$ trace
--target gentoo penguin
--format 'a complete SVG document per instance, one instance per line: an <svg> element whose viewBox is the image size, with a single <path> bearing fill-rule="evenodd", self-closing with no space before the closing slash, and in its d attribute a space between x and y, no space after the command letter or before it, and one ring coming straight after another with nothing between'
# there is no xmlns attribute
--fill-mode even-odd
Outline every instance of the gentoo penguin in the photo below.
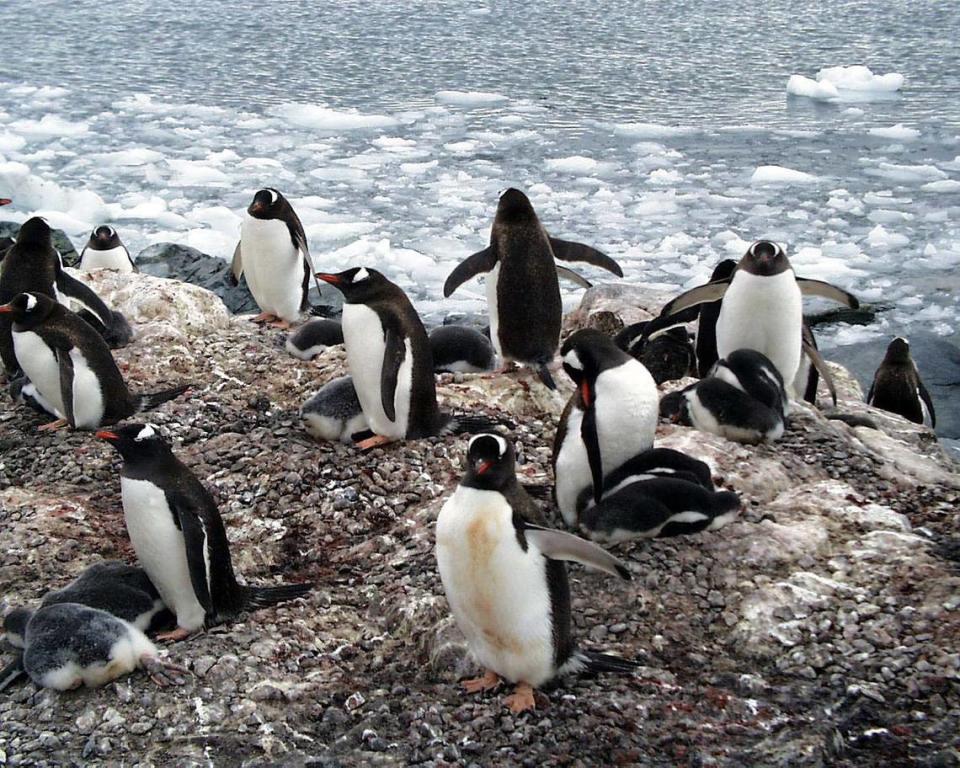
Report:
<svg viewBox="0 0 960 768"><path fill-rule="evenodd" d="M345 443L356 442L372 437L355 390L352 377L343 376L330 381L304 403L300 412L306 431L319 440L334 441L338 440Z"/></svg>
<svg viewBox="0 0 960 768"><path fill-rule="evenodd" d="M288 328L300 318L302 312L309 308L307 295L313 269L305 233L301 222L288 200L275 188L263 188L256 193L241 223L241 236L235 250L231 269L234 280L239 282L241 274L245 274L248 287L261 310L260 314L253 318L255 322L267 322L277 327Z"/></svg>
<svg viewBox="0 0 960 768"><path fill-rule="evenodd" d="M117 561L102 561L90 566L73 581L61 589L48 591L41 599L41 608L60 603L74 603L104 611L131 624L143 632L154 630L171 622L173 618L143 569ZM7 627L7 640L16 647L24 648L23 639ZM18 608L15 612L33 613L27 608Z"/></svg>
<svg viewBox="0 0 960 768"><path fill-rule="evenodd" d="M318 273L317 277L339 289L344 297L342 324L348 366L364 414L374 437L358 442L360 449L367 449L396 440L421 438L440 434L491 428L491 422L481 417L453 416L440 412L437 402L431 350L426 332L419 316L404 291L375 269L361 267L334 274Z"/></svg>
<svg viewBox="0 0 960 768"><path fill-rule="evenodd" d="M884 359L876 372L867 396L867 403L877 408L898 414L915 423L921 424L928 423L932 427L936 427L936 417L933 402L921 379L917 368L911 356L908 340L898 336L889 344Z"/></svg>
<svg viewBox="0 0 960 768"><path fill-rule="evenodd" d="M56 429L68 425L76 429L95 429L104 424L113 423L142 410L148 410L181 394L189 388L185 385L151 394L137 395L130 393L106 343L101 336L75 314L42 293L20 293L8 304L0 305L0 316L13 319L13 341L16 359L45 402L52 406L59 419L39 429Z"/></svg>
<svg viewBox="0 0 960 768"><path fill-rule="evenodd" d="M571 334L561 348L564 369L578 387L560 419L553 449L556 502L567 525L576 530L578 512L577 501L584 488L591 489L595 501L599 501L604 477L641 451L652 447L658 416L658 392L654 380L642 364L616 346L612 338L595 329L584 329Z"/></svg>
<svg viewBox="0 0 960 768"><path fill-rule="evenodd" d="M483 434L471 438L467 453L467 469L459 486L441 509L436 524L436 555L441 579L450 608L472 651L485 670L483 677L464 682L465 691L472 693L494 689L502 679L516 685L515 692L504 701L514 713L535 708L534 689L556 678L584 671L630 673L636 666L626 659L576 650L571 635L571 613L569 587L563 560L574 560L625 579L631 578L623 563L595 545L573 535L533 525L514 505L514 499L526 497L516 479L513 447L499 435Z"/></svg>
<svg viewBox="0 0 960 768"><path fill-rule="evenodd" d="M702 431L713 433L732 441L750 444L775 441L782 435L784 428L783 412L765 405L739 388L719 378L710 376L683 391L679 399L679 412L673 417L678 421Z"/></svg>
<svg viewBox="0 0 960 768"><path fill-rule="evenodd" d="M648 337L645 333L648 321L643 321L624 328L613 338L617 346L645 365L657 384L686 377L696 372L697 366L696 353L686 329L683 325L672 326Z"/></svg>
<svg viewBox="0 0 960 768"><path fill-rule="evenodd" d="M717 529L736 518L741 503L737 494L727 491L714 492L695 482L677 477L654 476L609 486L599 503L593 504L592 500L579 516L580 530L592 540L606 544L614 544L633 539L677 536Z"/></svg>
<svg viewBox="0 0 960 768"><path fill-rule="evenodd" d="M139 271L115 229L108 225L102 225L93 230L87 243L81 252L78 268L87 271L98 269L110 269L122 272L135 272Z"/></svg>
<svg viewBox="0 0 960 768"><path fill-rule="evenodd" d="M660 317L669 317L695 305L722 300L716 327L717 356L724 357L737 349L750 348L765 353L777 368L792 392L803 349L802 295L818 295L856 308L860 304L853 295L827 283L795 276L783 248L773 242L762 240L751 245L730 278L711 282L688 291L665 305ZM823 362L818 353L807 349L812 361L819 367ZM824 365L820 372L826 380L830 375Z"/></svg>
<svg viewBox="0 0 960 768"><path fill-rule="evenodd" d="M343 334L341 324L337 321L325 319L310 320L288 335L285 344L286 350L293 356L303 360L310 360L322 353L329 347L343 344Z"/></svg>
<svg viewBox="0 0 960 768"><path fill-rule="evenodd" d="M429 339L435 372L472 373L492 370L495 366L496 358L492 344L486 336L473 328L454 325L444 325L436 328L430 332Z"/></svg>
<svg viewBox="0 0 960 768"><path fill-rule="evenodd" d="M25 292L42 293L74 309L114 347L122 346L130 341L133 332L121 314L110 310L89 287L69 275L62 267L59 254L53 246L51 229L43 218L33 217L20 227L15 244L9 248L3 261L0 276L0 303L10 302L16 295ZM14 374L19 369L12 345L9 316L0 316L0 355L8 373Z"/></svg>
<svg viewBox="0 0 960 768"><path fill-rule="evenodd" d="M743 348L735 351L715 363L710 372L710 376L718 378L746 393L764 405L782 414L787 411L788 403L784 382L779 371L765 355L752 349Z"/></svg>
<svg viewBox="0 0 960 768"><path fill-rule="evenodd" d="M169 640L183 639L193 633L231 618L242 611L265 607L302 596L313 587L309 584L294 584L269 587L239 585L234 574L226 532L214 499L190 469L176 458L167 444L151 425L131 424L109 431L99 431L96 436L111 443L122 455L121 492L127 531L141 564L166 605L177 615L177 629L157 636Z"/></svg>
<svg viewBox="0 0 960 768"><path fill-rule="evenodd" d="M41 415L48 415L59 418L56 408L40 394L36 387L27 376L21 374L10 382L8 390L11 398L15 403L25 405Z"/></svg>
<svg viewBox="0 0 960 768"><path fill-rule="evenodd" d="M5 629L23 638L24 647L21 662L23 668L36 685L62 691L74 689L83 685L90 687L100 686L142 667L158 686L182 682L170 673L186 673L184 669L160 659L157 648L139 628L107 612L75 603L66 602L45 606L35 612L14 612L5 618Z"/></svg>
<svg viewBox="0 0 960 768"><path fill-rule="evenodd" d="M540 222L527 196L519 190L509 189L500 197L488 247L470 256L454 269L444 284L444 296L449 297L458 286L481 272L489 272L486 285L492 339L496 352L505 363L513 361L533 367L548 387L556 388L547 366L553 359L559 342L562 308L555 259L587 262L608 270L622 278L622 270L614 260L590 246L550 237Z"/></svg>

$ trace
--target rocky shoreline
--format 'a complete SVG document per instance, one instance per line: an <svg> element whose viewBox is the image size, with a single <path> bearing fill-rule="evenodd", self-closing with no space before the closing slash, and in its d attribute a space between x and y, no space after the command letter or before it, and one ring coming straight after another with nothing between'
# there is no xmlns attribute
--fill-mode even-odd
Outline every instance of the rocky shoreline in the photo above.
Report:
<svg viewBox="0 0 960 768"><path fill-rule="evenodd" d="M329 350L311 364L286 354L281 333L259 329L202 288L144 275L99 274L85 276L107 302L127 316L138 338L115 354L132 388L145 391L189 381L192 393L150 415L219 500L240 577L250 582L309 580L317 586L307 599L260 611L169 648L170 657L192 670L183 687L160 689L138 674L101 689L60 694L25 684L0 694L0 765L599 765L960 766L960 473L928 430L867 407L853 378L842 380L839 411L869 416L879 428L853 427L801 406L780 442L750 448L674 425L660 425L658 444L682 449L708 462L720 484L742 494L743 516L718 532L618 547L635 578L626 584L571 566L575 635L584 646L636 658L644 665L637 677L571 681L544 695L534 713L514 717L501 704L502 692L473 698L460 694L455 680L476 671L446 607L432 552L435 514L460 477L464 438L432 438L360 454L347 445L313 443L300 426L297 409L322 384L345 371L342 350ZM0 517L5 535L0 557L0 590L5 606L36 600L47 588L60 587L97 558L134 559L123 525L116 457L88 433L36 433L39 417L6 401L0 409ZM520 471L529 482L549 482L550 445L568 387L554 395L525 373L498 378L444 375L437 390L444 407L476 410L514 420ZM655 292L603 288L592 290L566 325L635 322L663 300Z"/></svg>

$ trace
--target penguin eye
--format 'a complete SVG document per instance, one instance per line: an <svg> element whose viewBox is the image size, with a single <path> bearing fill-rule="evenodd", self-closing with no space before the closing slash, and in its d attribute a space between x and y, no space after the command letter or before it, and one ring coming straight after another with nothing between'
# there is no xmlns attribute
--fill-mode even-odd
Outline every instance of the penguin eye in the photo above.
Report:
<svg viewBox="0 0 960 768"><path fill-rule="evenodd" d="M361 267L357 273L355 274L352 282L356 283L367 279L370 277L369 273L365 268Z"/></svg>
<svg viewBox="0 0 960 768"><path fill-rule="evenodd" d="M575 349L571 349L563 358L565 364L576 370L583 371L583 366Z"/></svg>
<svg viewBox="0 0 960 768"><path fill-rule="evenodd" d="M138 442L154 437L156 433L154 429L151 425L145 425L135 437L134 440Z"/></svg>

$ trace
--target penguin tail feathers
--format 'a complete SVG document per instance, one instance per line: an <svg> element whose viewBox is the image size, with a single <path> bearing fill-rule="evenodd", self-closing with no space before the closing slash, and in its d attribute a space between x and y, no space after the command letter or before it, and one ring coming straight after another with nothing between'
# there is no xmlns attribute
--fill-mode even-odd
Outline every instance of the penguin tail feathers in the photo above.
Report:
<svg viewBox="0 0 960 768"><path fill-rule="evenodd" d="M480 414L448 414L444 425L438 434L443 435L478 434L496 431L496 426L502 426L511 429L515 428L514 423L507 419L496 419Z"/></svg>
<svg viewBox="0 0 960 768"><path fill-rule="evenodd" d="M0 671L0 693L19 679L26 674L23 666L23 656L22 652L18 651L13 661Z"/></svg>
<svg viewBox="0 0 960 768"><path fill-rule="evenodd" d="M300 584L288 584L272 587L256 586L258 587L248 586L243 587L244 608L249 609L264 608L301 597L308 593L313 587L313 583L304 583Z"/></svg>
<svg viewBox="0 0 960 768"><path fill-rule="evenodd" d="M110 324L105 328L102 335L108 346L114 349L123 347L127 345L133 340L134 336L133 330L124 315L116 311L112 311Z"/></svg>
<svg viewBox="0 0 960 768"><path fill-rule="evenodd" d="M558 388L548 368L546 363L542 363L537 366L536 372L541 380L548 389L555 390Z"/></svg>
<svg viewBox="0 0 960 768"><path fill-rule="evenodd" d="M625 675L633 674L641 666L639 662L608 654L578 650L568 660L558 672L558 676L568 675L573 673L591 676L606 673Z"/></svg>
<svg viewBox="0 0 960 768"><path fill-rule="evenodd" d="M191 385L186 384L172 388L153 393L141 395L137 412L152 410L160 405L181 395L188 391Z"/></svg>

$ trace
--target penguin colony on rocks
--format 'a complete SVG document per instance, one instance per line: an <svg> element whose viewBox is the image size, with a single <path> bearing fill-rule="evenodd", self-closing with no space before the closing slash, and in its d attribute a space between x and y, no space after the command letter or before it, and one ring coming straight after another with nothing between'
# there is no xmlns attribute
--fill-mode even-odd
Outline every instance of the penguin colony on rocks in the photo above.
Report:
<svg viewBox="0 0 960 768"><path fill-rule="evenodd" d="M782 247L761 239L737 262L722 260L707 283L671 300L656 318L626 328L614 338L594 329L580 329L561 342L560 276L587 287L588 281L555 260L586 262L622 277L620 265L596 248L548 236L525 193L511 188L501 195L487 248L466 258L445 280L445 297L479 273L486 273L489 335L454 325L427 332L406 294L374 267L361 265L338 273L315 272L302 224L288 200L274 187L257 191L242 221L231 274L244 278L261 311L254 321L285 329L302 320L311 281L324 281L344 294L342 321L312 320L293 331L284 343L291 356L307 361L343 344L350 374L327 382L300 410L306 431L318 439L354 443L362 450L396 441L469 432L463 477L437 518L435 550L439 576L451 610L484 674L462 684L472 694L512 684L504 703L516 713L536 707L536 689L574 673L633 673L635 661L578 648L571 632L571 601L565 561L575 561L619 579L631 579L628 566L599 546L717 529L738 515L739 495L717 485L709 466L693 456L655 445L658 418L668 418L740 443L773 442L787 429L792 399L814 403L821 377L836 401L832 380L801 313L802 295L818 295L856 308L858 299L838 287L796 276ZM311 584L247 586L234 574L226 530L211 493L150 424L110 425L185 393L186 384L149 395L131 394L109 350L133 340L128 323L63 268L44 219L31 218L4 250L0 280L0 348L13 400L57 419L42 428L90 429L119 452L123 518L140 567L114 562L95 563L66 587L46 594L37 609L15 608L4 619L5 636L17 653L0 676L0 690L24 674L39 685L59 689L99 685L142 667L160 685L176 681L183 670L162 659L146 632L161 640L180 640L246 612L308 595ZM479 414L450 414L440 409L434 374L484 373L516 363L528 367L552 390L558 350L561 367L576 387L561 415L553 447L553 503L569 532L546 527L542 510L517 478L515 448L500 425ZM934 407L903 338L892 341L867 401L916 422L935 424ZM117 232L106 224L95 229L81 254L80 269L137 270ZM690 375L700 380L660 398L658 384ZM689 337L686 323L696 323L696 338Z"/></svg>

